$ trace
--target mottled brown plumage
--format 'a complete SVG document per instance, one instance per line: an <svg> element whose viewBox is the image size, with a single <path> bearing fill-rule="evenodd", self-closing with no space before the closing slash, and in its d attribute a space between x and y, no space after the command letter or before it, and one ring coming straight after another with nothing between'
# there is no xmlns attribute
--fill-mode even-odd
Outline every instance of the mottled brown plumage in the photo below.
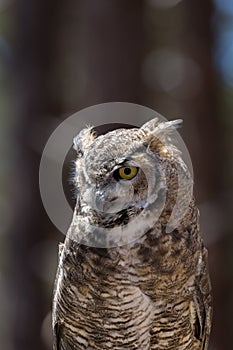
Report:
<svg viewBox="0 0 233 350"><path fill-rule="evenodd" d="M54 343L54 350L111 350L137 349L142 350L207 350L211 325L211 298L209 277L207 267L207 253L200 235L199 214L193 197L189 203L188 195L190 175L175 147L171 144L167 135L173 131L175 123L159 123L155 119L138 129L116 130L96 138L90 128L81 132L75 142L77 153L77 173L76 184L78 195L73 220L64 244L60 245L59 264L55 286L53 313ZM94 226L121 229L127 227L123 234L129 237L128 244L112 244L112 232L104 234L101 244L106 243L106 248L102 248L95 236L101 233L93 229ZM114 179L116 169L124 163L138 165L138 173L127 188L128 183ZM176 217L180 218L170 232L166 228L177 200ZM154 190L158 194L150 203L149 190L152 175L156 178ZM162 210L155 222L151 223L164 195L165 199ZM90 234L91 239L98 247L85 246L86 234ZM150 205L144 216L140 216L149 201ZM97 193L94 203L98 208L92 207L93 193ZM149 171L150 163L155 162L156 166ZM189 204L183 213L184 203ZM126 203L131 192L130 203ZM133 221L137 216L140 221ZM177 195L180 188L181 197ZM182 181L178 179L179 172ZM100 206L103 211L97 211ZM124 198L124 191L128 194Z"/></svg>

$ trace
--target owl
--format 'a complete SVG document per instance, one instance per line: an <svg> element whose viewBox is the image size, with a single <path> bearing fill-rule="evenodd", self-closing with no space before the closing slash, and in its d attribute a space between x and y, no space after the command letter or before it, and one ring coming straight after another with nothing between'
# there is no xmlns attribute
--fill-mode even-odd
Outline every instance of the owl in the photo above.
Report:
<svg viewBox="0 0 233 350"><path fill-rule="evenodd" d="M179 150L170 137L182 121L160 121L155 118L137 128L121 128L99 135L90 127L81 131L74 140L74 146L76 153L76 174L74 180L77 196L73 218L64 243L59 246L59 262L54 291L53 312L54 350L124 350L128 349L147 350L207 350L211 326L212 306L211 289L207 263L207 252L200 234L199 213L190 189L191 176Z"/></svg>

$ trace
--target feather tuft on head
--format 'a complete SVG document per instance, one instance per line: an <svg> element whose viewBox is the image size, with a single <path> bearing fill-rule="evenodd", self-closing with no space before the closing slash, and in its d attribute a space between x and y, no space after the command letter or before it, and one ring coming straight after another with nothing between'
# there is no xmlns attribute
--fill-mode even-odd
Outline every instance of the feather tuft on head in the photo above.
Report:
<svg viewBox="0 0 233 350"><path fill-rule="evenodd" d="M74 137L73 142L73 147L80 156L82 156L85 152L87 148L91 145L96 137L92 127L91 126L82 130Z"/></svg>
<svg viewBox="0 0 233 350"><path fill-rule="evenodd" d="M171 155L176 156L180 155L180 151L176 147L174 143L171 135L175 132L178 127L180 127L183 121L179 119L171 121L162 121L157 118L155 118L144 124L141 128L146 134L146 140L152 150L153 148L155 153L158 149L161 155L167 156Z"/></svg>
<svg viewBox="0 0 233 350"><path fill-rule="evenodd" d="M166 134L167 135L171 133L175 130L180 127L183 121L182 119L179 119L171 121L159 121L159 119L158 118L154 118L146 123L141 127L141 129L153 135L154 136L158 136L162 134Z"/></svg>

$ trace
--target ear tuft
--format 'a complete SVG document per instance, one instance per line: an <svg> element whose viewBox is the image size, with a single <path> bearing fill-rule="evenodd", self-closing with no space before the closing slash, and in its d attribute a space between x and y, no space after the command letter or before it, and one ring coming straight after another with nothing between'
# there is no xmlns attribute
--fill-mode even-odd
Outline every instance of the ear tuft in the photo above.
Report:
<svg viewBox="0 0 233 350"><path fill-rule="evenodd" d="M173 131L178 128L182 125L183 121L184 120L180 119L169 121L159 121L159 119L157 117L153 119L142 125L141 129L142 129L154 135L155 135L159 132L162 131L166 132L166 129L168 132Z"/></svg>
<svg viewBox="0 0 233 350"><path fill-rule="evenodd" d="M154 130L155 130L159 123L159 118L156 117L152 119L141 126L141 129L145 131L150 133Z"/></svg>
<svg viewBox="0 0 233 350"><path fill-rule="evenodd" d="M74 138L73 141L73 147L81 157L90 146L93 142L95 138L95 134L93 130L93 127L87 127L79 132Z"/></svg>
<svg viewBox="0 0 233 350"><path fill-rule="evenodd" d="M159 123L154 132L155 135L161 132L163 132L169 134L178 128L182 126L183 121L182 119L178 119L176 120L164 122Z"/></svg>
<svg viewBox="0 0 233 350"><path fill-rule="evenodd" d="M171 121L159 121L158 118L154 118L142 126L141 129L146 131L150 134L154 136L167 136L182 125L183 121L182 119L179 119Z"/></svg>

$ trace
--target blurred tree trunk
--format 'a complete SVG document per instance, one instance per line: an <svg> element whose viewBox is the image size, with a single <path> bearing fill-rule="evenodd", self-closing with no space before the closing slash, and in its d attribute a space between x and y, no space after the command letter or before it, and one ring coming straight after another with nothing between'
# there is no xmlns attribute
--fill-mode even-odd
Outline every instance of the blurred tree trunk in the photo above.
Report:
<svg viewBox="0 0 233 350"><path fill-rule="evenodd" d="M64 9L62 12L71 23L65 29L66 37L72 37L76 30L76 48L74 42L62 42L62 50L73 54L72 61L78 65L66 66L66 81L68 76L69 80L73 82L65 93L67 97L64 102L68 109L71 108L75 111L81 108L100 103L115 101L123 101L140 103L142 100L141 68L144 49L144 25L143 21L144 17L144 2L141 0L136 1L114 0L103 0L99 1L83 0L79 0L78 7L67 6L63 4ZM76 26L74 26L75 19L70 14L75 12L76 18ZM67 63L63 62L63 68Z"/></svg>
<svg viewBox="0 0 233 350"><path fill-rule="evenodd" d="M33 265L33 251L36 245L49 237L49 232L53 230L42 207L39 192L39 172L40 153L44 140L45 133L43 129L49 121L49 115L56 114L60 107L52 103L49 89L51 56L53 45L53 24L57 1L34 0L30 1L22 0L15 3L14 24L14 56L13 77L15 106L14 115L14 149L11 187L12 185L12 225L9 234L10 271L9 280L11 289L10 298L12 307L10 332L13 350L42 350L46 348L41 338L41 330L42 322L50 307L51 302L45 292L45 287L40 278L36 275Z"/></svg>
<svg viewBox="0 0 233 350"><path fill-rule="evenodd" d="M85 19L80 36L82 39L80 46L87 74L88 81L83 102L87 105L110 101L123 101L140 103L142 94L141 85L141 68L143 52L143 0L136 1L114 0L115 1L103 0L98 2L94 2L90 0L83 0L80 5L82 13Z"/></svg>

